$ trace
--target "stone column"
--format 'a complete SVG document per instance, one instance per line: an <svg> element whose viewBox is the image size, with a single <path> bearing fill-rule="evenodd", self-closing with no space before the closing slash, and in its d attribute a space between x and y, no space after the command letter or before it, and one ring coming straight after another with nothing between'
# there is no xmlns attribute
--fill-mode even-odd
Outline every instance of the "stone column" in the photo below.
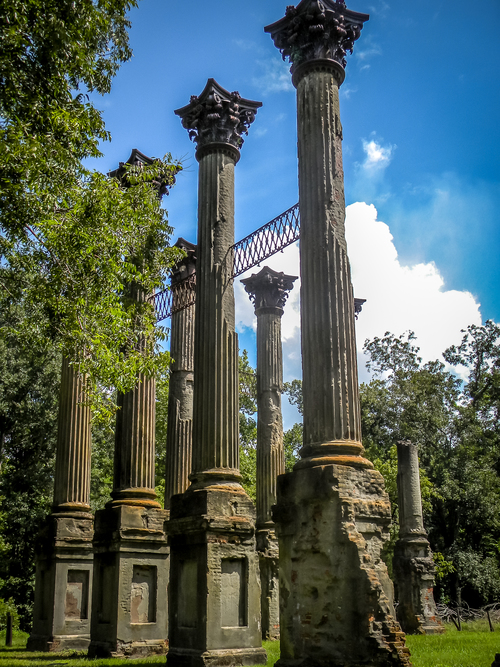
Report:
<svg viewBox="0 0 500 667"><path fill-rule="evenodd" d="M241 281L254 304L257 321L257 474L256 482L257 500L257 550L259 554L261 594L262 638L275 640L279 638L279 550L271 509L277 499L277 477L285 472L285 460L281 403L283 384L281 328L281 319L285 302L296 278L265 267L259 273Z"/></svg>
<svg viewBox="0 0 500 667"><path fill-rule="evenodd" d="M423 522L418 455L418 446L408 441L397 443L398 457L398 473L397 477L399 512L399 539L395 546L393 563L398 604L397 611L398 619L404 631L410 634L437 634L445 631L438 614L433 595L435 566Z"/></svg>
<svg viewBox="0 0 500 667"><path fill-rule="evenodd" d="M364 457L361 436L355 337L355 312L344 228L345 211L339 103L339 87L344 80L345 54L351 50L369 16L348 10L343 2L331 0L304 0L296 7L288 7L284 18L266 28L283 55L291 60L293 83L297 90L301 282L301 311L304 417L304 438L301 457L293 472L279 478L277 507L274 516L278 528L280 559L281 665L382 665L409 665L403 634L394 617L391 582L380 554L388 535L391 513L382 477Z"/></svg>
<svg viewBox="0 0 500 667"><path fill-rule="evenodd" d="M28 642L28 650L40 650L59 651L70 649L87 650L90 640L90 606L92 582L93 556L92 550L93 520L89 505L91 440L90 423L90 409L85 403L84 380L66 358L63 358L60 391L54 496L52 512L38 538L33 629Z"/></svg>
<svg viewBox="0 0 500 667"><path fill-rule="evenodd" d="M169 390L166 453L165 498L165 509L169 510L171 496L185 492L189 485L188 477L191 471L192 442L194 348L194 333L195 311L194 295L196 282L195 265L196 246L180 238L175 245L186 252L186 256L178 265L172 275L171 287L172 296L171 337L170 355L173 361L169 381Z"/></svg>
<svg viewBox="0 0 500 667"><path fill-rule="evenodd" d="M94 543L94 587L92 605L91 641L89 648L89 657L127 656L142 656L165 652L167 647L167 622L168 550L164 523L169 516L157 500L155 492L155 380L140 374L136 385L131 391L118 395L115 437L114 468L112 499L103 510L96 512ZM128 163L133 164L150 164L154 161L134 149ZM129 299L143 302L147 296L137 285L130 285ZM161 194L163 188L161 182L158 186Z"/></svg>
<svg viewBox="0 0 500 667"><path fill-rule="evenodd" d="M201 95L192 97L189 105L176 111L197 146L196 156L199 163L197 270L194 366L193 446L191 484L186 492L171 499L169 530L171 554L170 589L170 642L167 660L169 666L258 664L266 662L266 653L261 647L259 572L255 542L253 505L240 483L238 441L238 344L235 326L231 247L234 242L234 168L239 159L241 145L260 103L242 99L239 94L226 91L210 78Z"/></svg>

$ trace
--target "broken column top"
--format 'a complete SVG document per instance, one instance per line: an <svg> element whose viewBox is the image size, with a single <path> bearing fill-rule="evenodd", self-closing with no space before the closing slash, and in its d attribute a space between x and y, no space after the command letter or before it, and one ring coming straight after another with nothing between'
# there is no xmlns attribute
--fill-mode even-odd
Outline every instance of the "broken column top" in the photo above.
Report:
<svg viewBox="0 0 500 667"><path fill-rule="evenodd" d="M410 441L400 441L397 443L398 465L397 483L400 521L400 537L411 535L427 535L423 523L418 452L418 446Z"/></svg>
<svg viewBox="0 0 500 667"><path fill-rule="evenodd" d="M133 183L129 180L127 166L138 168L140 169L146 167L151 166L160 161L158 158L148 157L136 148L133 148L129 157L125 162L119 162L119 167L109 172L108 177L118 179L124 187L130 187ZM179 166L174 171L165 173L158 173L156 177L152 176L152 183L157 188L159 197L169 194L169 189L176 183L175 174L182 168Z"/></svg>
<svg viewBox="0 0 500 667"><path fill-rule="evenodd" d="M364 23L369 20L369 15L348 10L344 1L326 0L303 0L296 6L287 7L285 17L276 22L265 27L264 31L270 33L276 47L281 51L283 59L288 58L292 65L291 69L292 75L299 66L309 61L328 60L333 61L341 66L342 72L346 65L346 52L352 53L354 44L359 37Z"/></svg>
<svg viewBox="0 0 500 667"><path fill-rule="evenodd" d="M256 311L262 308L277 308L282 310L288 297L288 292L293 288L293 284L298 277L287 275L282 272L277 272L268 267L264 267L260 272L242 280L241 281L255 306Z"/></svg>
<svg viewBox="0 0 500 667"><path fill-rule="evenodd" d="M196 244L191 243L180 237L173 246L182 249L186 254L176 265L172 271L172 284L176 284L186 279L194 274L196 270L196 256L197 248Z"/></svg>
<svg viewBox="0 0 500 667"><path fill-rule="evenodd" d="M248 100L241 97L237 91L230 92L220 86L214 79L209 78L203 92L198 96L192 96L189 104L174 112L181 118L183 127L188 130L189 136L197 145L197 159L201 159L206 152L202 150L213 144L228 144L239 151L244 142L242 135L248 134L248 129L255 119L256 111L262 106L261 102Z"/></svg>

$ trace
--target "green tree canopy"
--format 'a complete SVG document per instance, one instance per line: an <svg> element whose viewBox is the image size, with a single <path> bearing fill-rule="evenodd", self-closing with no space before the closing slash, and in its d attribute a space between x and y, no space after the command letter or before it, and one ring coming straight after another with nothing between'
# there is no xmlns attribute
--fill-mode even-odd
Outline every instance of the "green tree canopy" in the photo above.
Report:
<svg viewBox="0 0 500 667"><path fill-rule="evenodd" d="M88 93L107 93L118 67L130 57L127 11L138 3L134 0L76 0L13 0L0 6L0 148L3 157L0 167L0 287L13 303L22 299L26 325L14 332L33 347L44 347L50 339L89 376L90 390L100 385L126 390L133 385L138 371L153 374L165 366L166 359L159 354L162 331L154 325L153 305L125 299L128 284L135 283L146 294L153 294L179 252L168 247L170 230L154 182L172 186L180 166L169 157L143 169L131 167L127 186L85 168L84 159L99 156L99 142L110 139L101 116L89 99Z"/></svg>
<svg viewBox="0 0 500 667"><path fill-rule="evenodd" d="M498 388L500 361L500 327L489 321L480 327L473 325L466 330L461 344L447 349L442 356L452 366L463 365L469 378L463 382L438 361L423 364L412 332L399 337L389 333L364 344L369 358L368 366L376 375L371 382L360 386L363 438L368 455L385 475L389 490L393 489L395 444L400 440L410 440L419 446L425 525L442 574L438 588L444 600L460 602L463 595L472 606L495 600L500 592L500 516L498 510L500 499L500 436L498 424Z"/></svg>

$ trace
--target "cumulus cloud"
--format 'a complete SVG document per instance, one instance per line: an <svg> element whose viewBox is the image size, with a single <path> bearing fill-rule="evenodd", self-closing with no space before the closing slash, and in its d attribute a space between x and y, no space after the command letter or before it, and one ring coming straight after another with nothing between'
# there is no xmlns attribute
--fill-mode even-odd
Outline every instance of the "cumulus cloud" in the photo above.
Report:
<svg viewBox="0 0 500 667"><path fill-rule="evenodd" d="M481 324L480 305L471 293L466 291L447 290L438 268L434 263L420 263L409 266L401 263L388 225L378 219L376 207L363 203L355 203L346 208L346 234L352 270L352 279L356 296L367 299L357 323L357 349L361 351L365 339L383 335L387 330L397 335L409 330L415 331L421 355L425 361L440 358L442 353L448 346L459 343L462 337L461 330L472 324Z"/></svg>
<svg viewBox="0 0 500 667"><path fill-rule="evenodd" d="M462 337L461 330L472 324L481 324L480 305L468 291L447 290L437 266L433 262L407 265L401 263L388 225L379 220L375 206L359 202L346 207L346 232L355 296L367 299L356 325L357 344L360 355L360 380L367 379L361 352L365 339L383 335L387 330L398 336L408 330L415 332L423 361L436 360L448 346L459 343ZM299 281L298 279L285 307L282 323L285 381L301 375ZM238 280L235 284L238 328L241 333L249 328L255 330L256 322L252 304ZM299 276L299 260L298 243L262 263L280 271ZM256 268L247 275L261 270Z"/></svg>

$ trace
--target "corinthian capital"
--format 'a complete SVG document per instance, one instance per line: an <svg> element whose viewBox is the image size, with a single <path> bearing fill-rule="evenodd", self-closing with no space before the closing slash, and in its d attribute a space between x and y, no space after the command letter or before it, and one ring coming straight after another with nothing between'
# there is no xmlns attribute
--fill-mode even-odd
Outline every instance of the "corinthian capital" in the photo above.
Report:
<svg viewBox="0 0 500 667"><path fill-rule="evenodd" d="M263 106L261 102L252 101L242 98L238 92L229 92L220 86L214 79L210 77L203 91L199 96L192 96L189 105L174 111L181 118L183 127L188 130L189 136L197 145L198 150L210 144L229 144L239 150L244 142L242 135L248 134L248 128L253 123L257 109Z"/></svg>
<svg viewBox="0 0 500 667"><path fill-rule="evenodd" d="M302 0L296 7L292 6L287 7L285 17L265 28L266 32L270 33L276 47L281 51L283 59L288 58L292 64L291 73L300 65L306 62L316 60L333 60L345 69L346 63L346 53L353 51L354 42L358 39L364 23L369 19L369 15L355 12L347 9L343 0Z"/></svg>
<svg viewBox="0 0 500 667"><path fill-rule="evenodd" d="M293 284L297 277L287 275L282 272L277 272L265 266L258 274L254 274L248 278L241 280L255 307L256 311L262 308L278 308L282 310L287 299L289 291L293 288Z"/></svg>

